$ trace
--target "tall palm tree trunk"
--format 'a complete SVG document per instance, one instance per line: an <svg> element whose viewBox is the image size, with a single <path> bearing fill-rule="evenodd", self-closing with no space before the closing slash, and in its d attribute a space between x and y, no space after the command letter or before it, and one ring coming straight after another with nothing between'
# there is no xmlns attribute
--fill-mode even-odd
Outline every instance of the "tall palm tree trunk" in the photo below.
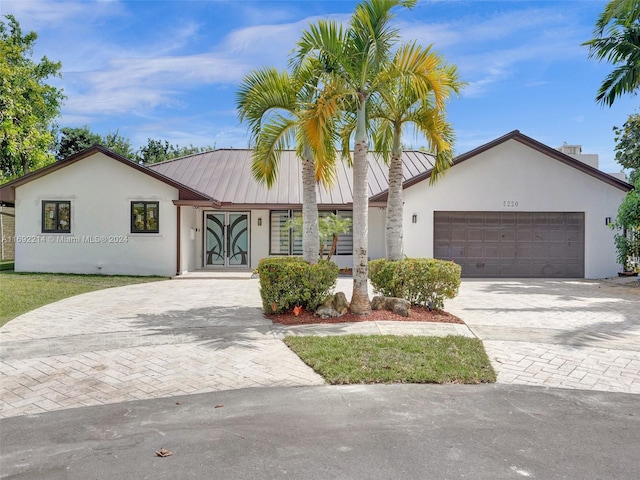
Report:
<svg viewBox="0 0 640 480"><path fill-rule="evenodd" d="M398 261L403 259L403 191L402 187L403 177L402 150L400 143L401 132L397 129L394 133L393 148L389 166L388 178L389 182L386 217L386 239L387 259L391 261Z"/></svg>
<svg viewBox="0 0 640 480"><path fill-rule="evenodd" d="M353 201L353 289L351 303L351 313L365 315L371 313L371 307L368 294L368 169L367 155L368 151L368 145L366 127L366 100L363 95L357 114L357 125L355 137L355 147L353 161L353 182L354 186Z"/></svg>
<svg viewBox="0 0 640 480"><path fill-rule="evenodd" d="M303 148L302 160L303 198L302 210L303 222L303 256L304 260L313 264L317 263L319 258L320 246L318 223L318 215L316 191L315 170L315 164L312 150L308 145Z"/></svg>

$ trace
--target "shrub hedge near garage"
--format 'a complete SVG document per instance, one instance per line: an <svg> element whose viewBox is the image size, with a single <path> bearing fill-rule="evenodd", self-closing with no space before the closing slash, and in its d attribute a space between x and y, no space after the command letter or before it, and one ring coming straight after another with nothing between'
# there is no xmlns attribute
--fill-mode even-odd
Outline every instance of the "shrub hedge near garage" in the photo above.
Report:
<svg viewBox="0 0 640 480"><path fill-rule="evenodd" d="M333 261L321 260L315 264L310 264L299 257L271 257L262 259L259 263L258 270L260 281L260 290L264 313L281 313L289 311L295 306L301 306L307 310L314 311L330 296L336 285L339 268Z"/></svg>
<svg viewBox="0 0 640 480"><path fill-rule="evenodd" d="M442 309L446 298L453 298L457 295L460 284L461 266L451 261L447 261L430 258L408 258L398 261L391 261L384 259L373 260L369 262L369 277L376 293L389 297L396 297L405 299L414 305L422 305L435 309Z"/></svg>

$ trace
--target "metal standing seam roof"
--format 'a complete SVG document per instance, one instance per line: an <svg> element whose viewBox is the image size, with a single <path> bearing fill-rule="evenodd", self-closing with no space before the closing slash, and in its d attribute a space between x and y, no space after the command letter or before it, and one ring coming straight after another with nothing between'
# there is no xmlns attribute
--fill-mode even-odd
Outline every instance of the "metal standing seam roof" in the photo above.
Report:
<svg viewBox="0 0 640 480"><path fill-rule="evenodd" d="M149 165L151 169L223 203L242 205L302 205L302 180L301 163L293 150L282 151L277 180L271 189L255 181L251 173L252 149L218 149L160 163ZM346 205L353 204L352 170L345 161L338 160L334 184L328 188L317 185L318 205ZM369 194L371 198L388 190L388 169L378 153L369 152ZM418 175L426 175L433 166L433 156L421 151L408 151L403 153L404 182Z"/></svg>

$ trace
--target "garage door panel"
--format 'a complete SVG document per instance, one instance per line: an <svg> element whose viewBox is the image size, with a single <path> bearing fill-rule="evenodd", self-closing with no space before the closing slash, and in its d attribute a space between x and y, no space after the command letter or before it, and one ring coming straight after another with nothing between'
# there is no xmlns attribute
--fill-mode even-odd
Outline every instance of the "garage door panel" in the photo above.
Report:
<svg viewBox="0 0 640 480"><path fill-rule="evenodd" d="M549 239L547 230L540 228L535 228L533 234L533 239L532 237L533 242L539 242L537 243L547 242Z"/></svg>
<svg viewBox="0 0 640 480"><path fill-rule="evenodd" d="M583 262L577 263L566 263L566 271L565 273L567 278L583 277L584 273Z"/></svg>
<svg viewBox="0 0 640 480"><path fill-rule="evenodd" d="M487 229L483 231L484 235L484 241L487 242L491 242L496 243L501 241L502 239L502 235L501 230L497 229Z"/></svg>
<svg viewBox="0 0 640 480"><path fill-rule="evenodd" d="M532 246L532 257L535 258L548 258L548 254L549 248L548 244L542 243L534 243Z"/></svg>
<svg viewBox="0 0 640 480"><path fill-rule="evenodd" d="M522 262L520 261L515 264L515 276L520 277L533 277L534 265L528 262Z"/></svg>
<svg viewBox="0 0 640 480"><path fill-rule="evenodd" d="M470 242L476 242L481 243L485 240L484 235L484 231L480 229L470 228L467 232L467 240Z"/></svg>
<svg viewBox="0 0 640 480"><path fill-rule="evenodd" d="M533 229L527 228L521 228L519 227L516 234L516 241L519 242L531 242L533 241L534 233Z"/></svg>
<svg viewBox="0 0 640 480"><path fill-rule="evenodd" d="M445 259L452 259L461 265L464 277L553 277L584 278L584 213L578 212L434 212L434 257Z"/></svg>
<svg viewBox="0 0 640 480"><path fill-rule="evenodd" d="M516 233L514 229L510 229L502 228L500 230L501 242L515 242L516 238Z"/></svg>
<svg viewBox="0 0 640 480"><path fill-rule="evenodd" d="M451 230L450 238L452 242L458 242L463 241L464 243L467 239L467 230L463 228L459 228L457 227Z"/></svg>
<svg viewBox="0 0 640 480"><path fill-rule="evenodd" d="M520 212L516 213L516 223L520 226L532 225L533 223L534 214L527 212Z"/></svg>
<svg viewBox="0 0 640 480"><path fill-rule="evenodd" d="M572 225L577 227L581 230L583 230L584 226L584 214L580 213L572 212L574 213L567 213L565 219L565 224L568 225Z"/></svg>

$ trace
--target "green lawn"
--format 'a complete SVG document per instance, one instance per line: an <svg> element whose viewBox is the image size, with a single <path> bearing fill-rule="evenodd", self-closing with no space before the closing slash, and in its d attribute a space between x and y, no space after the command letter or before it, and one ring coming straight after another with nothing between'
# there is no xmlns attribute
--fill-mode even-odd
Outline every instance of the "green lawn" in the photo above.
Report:
<svg viewBox="0 0 640 480"><path fill-rule="evenodd" d="M87 275L59 274L33 273L16 273L12 271L0 271L0 327L12 319L24 313L39 307L74 295L112 287L163 280L165 277L143 277L121 276Z"/></svg>
<svg viewBox="0 0 640 480"><path fill-rule="evenodd" d="M287 336L284 341L301 359L331 384L388 383L463 383L470 384L496 382L496 376L480 340L457 336L437 337L385 335L381 336L347 335L322 337L310 336L303 337Z"/></svg>
<svg viewBox="0 0 640 480"><path fill-rule="evenodd" d="M14 268L14 261L12 260L4 260L0 261L0 271L7 270L13 270Z"/></svg>

